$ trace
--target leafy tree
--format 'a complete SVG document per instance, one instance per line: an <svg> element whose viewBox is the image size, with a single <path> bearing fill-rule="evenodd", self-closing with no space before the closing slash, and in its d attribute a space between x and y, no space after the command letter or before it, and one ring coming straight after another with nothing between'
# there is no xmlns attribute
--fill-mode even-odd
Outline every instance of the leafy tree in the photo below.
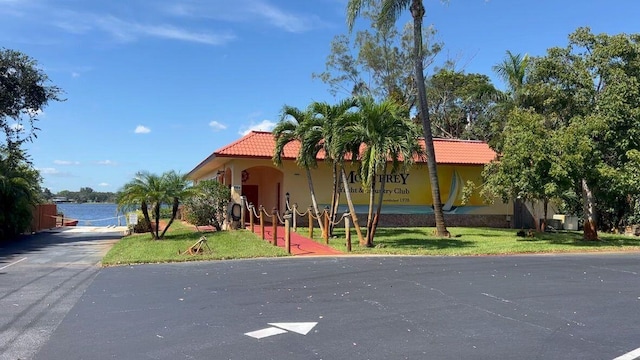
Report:
<svg viewBox="0 0 640 360"><path fill-rule="evenodd" d="M544 206L544 219L547 219L547 206L550 199L558 197L562 190L561 184L567 184L562 179L563 167L558 160L558 155L553 132L545 126L545 118L541 115L526 110L514 109L509 115L509 119L504 130L504 137L503 152L499 159L488 164L483 172L484 181L481 192L487 199L493 199L497 196L505 202L516 198L534 205L536 201L542 201ZM537 229L544 228L544 225L537 225Z"/></svg>
<svg viewBox="0 0 640 360"><path fill-rule="evenodd" d="M230 189L226 186L214 180L205 180L199 182L193 189L194 195L185 200L185 207L187 220L191 223L197 226L213 226L216 230L220 231L224 221L227 205L230 200Z"/></svg>
<svg viewBox="0 0 640 360"><path fill-rule="evenodd" d="M500 93L491 83L487 75L477 74L466 74L452 69L444 68L429 78L427 91L432 117L433 132L436 137L463 139L478 139L487 141L493 138L495 134L491 126L491 122L496 101L500 98Z"/></svg>
<svg viewBox="0 0 640 360"><path fill-rule="evenodd" d="M25 231L31 222L33 206L37 204L39 200L41 178L37 170L35 170L27 160L23 151L19 150L10 151L0 149L0 240L9 239Z"/></svg>
<svg viewBox="0 0 640 360"><path fill-rule="evenodd" d="M427 158L427 165L431 187L436 229L436 235L442 237L449 235L445 224L442 201L441 200L431 124L425 84L423 58L424 52L423 45L422 28L425 8L422 0L382 0L381 10L377 19L378 26L382 28L389 28L393 26L404 10L408 9L413 19L413 38L414 42L413 53L413 58L418 98L418 115L421 121L424 135ZM349 29L353 28L355 20L363 9L375 5L375 0L349 0L347 7L347 21Z"/></svg>
<svg viewBox="0 0 640 360"><path fill-rule="evenodd" d="M597 240L598 209L619 207L624 201L616 205L614 198L627 198L623 184L629 170L627 166L632 159L633 151L640 149L640 35L620 35L594 34L587 28L579 28L569 36L569 44L563 48L557 47L549 49L544 57L532 58L532 66L523 90L527 104L545 117L546 126L556 132L556 144L566 176L572 180L572 188L581 193L584 222L584 239Z"/></svg>
<svg viewBox="0 0 640 360"><path fill-rule="evenodd" d="M6 49L0 49L0 126L6 137L6 146L11 150L18 147L26 141L30 141L35 137L38 129L35 125L38 116L50 101L60 101L61 89L55 86L47 85L49 80L46 74L39 68L37 62L28 56L17 51Z"/></svg>
<svg viewBox="0 0 640 360"><path fill-rule="evenodd" d="M31 208L39 201L41 177L36 169L34 169L22 147L25 142L33 140L38 129L35 125L38 116L50 101L59 101L60 89L54 86L48 85L49 80L45 73L37 67L37 62L26 55L16 51L2 48L0 52L0 129L4 134L4 138L0 140L0 239L12 237L25 230L31 219L32 215Z"/></svg>

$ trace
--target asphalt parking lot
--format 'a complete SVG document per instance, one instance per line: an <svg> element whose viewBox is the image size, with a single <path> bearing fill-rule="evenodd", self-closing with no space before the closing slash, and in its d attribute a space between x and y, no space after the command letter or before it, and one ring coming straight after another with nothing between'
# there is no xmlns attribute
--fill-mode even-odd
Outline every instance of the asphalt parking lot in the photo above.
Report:
<svg viewBox="0 0 640 360"><path fill-rule="evenodd" d="M74 304L32 357L36 359L464 359L636 359L640 341L640 254L606 254L482 257L334 257L267 259L148 265L98 269L67 275L79 283L75 293L60 296L60 302ZM3 278L25 266L26 260L3 271ZM3 321L3 327L13 328L14 322ZM0 305L4 308L11 305L4 297ZM61 317L66 307L57 310Z"/></svg>

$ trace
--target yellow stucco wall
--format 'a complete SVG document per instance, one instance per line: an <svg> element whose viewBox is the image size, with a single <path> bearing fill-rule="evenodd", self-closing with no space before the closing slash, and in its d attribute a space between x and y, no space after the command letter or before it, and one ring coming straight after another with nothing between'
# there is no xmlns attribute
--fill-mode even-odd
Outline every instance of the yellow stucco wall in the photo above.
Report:
<svg viewBox="0 0 640 360"><path fill-rule="evenodd" d="M228 185L237 185L232 188L233 199L238 202L242 184L247 185L257 185L259 189L259 205L263 205L269 212L274 206L284 210L285 194L290 193L290 204L297 203L301 211L311 205L306 171L300 168L292 161L285 161L281 167L275 167L270 159L233 159L225 164L227 175L225 180ZM477 185L481 184L481 176L482 166L448 165L438 165L441 198L447 214L511 215L514 208L511 203L504 204L498 200L491 204L484 203L476 190L467 204L462 205L462 189L470 179ZM384 200L383 213L410 214L431 213L431 193L426 165L422 164L415 166L407 172L388 174ZM315 169L310 170L318 203L322 206L330 204L333 180L330 166L323 162ZM366 212L369 199L369 195L361 185L357 169L349 165L346 170L350 191L358 212ZM201 177L202 179L215 177L215 171ZM242 180L242 170L249 176L243 184ZM346 198L342 196L340 201L346 208Z"/></svg>

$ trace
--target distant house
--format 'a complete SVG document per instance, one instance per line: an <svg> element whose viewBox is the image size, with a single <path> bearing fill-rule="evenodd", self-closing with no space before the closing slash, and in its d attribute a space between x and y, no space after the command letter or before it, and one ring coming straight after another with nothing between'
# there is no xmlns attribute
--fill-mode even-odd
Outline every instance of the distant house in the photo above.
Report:
<svg viewBox="0 0 640 360"><path fill-rule="evenodd" d="M51 201L54 203L63 203L70 202L67 197L62 196L59 196L51 198Z"/></svg>
<svg viewBox="0 0 640 360"><path fill-rule="evenodd" d="M290 204L297 203L302 212L311 204L306 173L294 163L300 144L294 142L287 145L284 150L282 167L273 165L272 158L275 147L275 140L272 133L254 131L232 143L216 150L188 173L188 177L196 182L206 179L214 179L231 187L233 201L240 203L241 194L252 204L264 206L268 210L275 208L281 211L285 209L286 193L290 198ZM462 204L462 189L469 180L480 185L483 166L496 158L496 153L485 143L477 141L434 139L434 144L439 175L440 188L447 226L479 226L510 227L514 208L512 203L505 204L498 200L493 204L484 203L476 191L466 204ZM408 225L415 226L430 226L434 224L431 193L426 164L422 159L406 173L388 174L380 226ZM333 179L331 169L320 152L318 156L319 166L311 171L318 202L323 207L330 203ZM349 181L349 188L358 213L366 213L368 206L368 195L361 186L356 166L349 165L346 169ZM341 199L341 209L347 209L344 195Z"/></svg>

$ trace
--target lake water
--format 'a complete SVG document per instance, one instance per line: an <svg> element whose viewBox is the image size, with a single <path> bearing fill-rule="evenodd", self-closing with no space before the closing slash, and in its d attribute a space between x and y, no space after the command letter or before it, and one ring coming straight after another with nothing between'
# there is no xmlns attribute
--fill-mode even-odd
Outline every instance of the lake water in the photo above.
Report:
<svg viewBox="0 0 640 360"><path fill-rule="evenodd" d="M126 220L123 214L116 214L117 208L117 204L105 203L86 203L82 204L68 203L58 203L57 208L58 212L63 212L65 219L75 219L79 220L78 226L93 226L126 225Z"/></svg>

